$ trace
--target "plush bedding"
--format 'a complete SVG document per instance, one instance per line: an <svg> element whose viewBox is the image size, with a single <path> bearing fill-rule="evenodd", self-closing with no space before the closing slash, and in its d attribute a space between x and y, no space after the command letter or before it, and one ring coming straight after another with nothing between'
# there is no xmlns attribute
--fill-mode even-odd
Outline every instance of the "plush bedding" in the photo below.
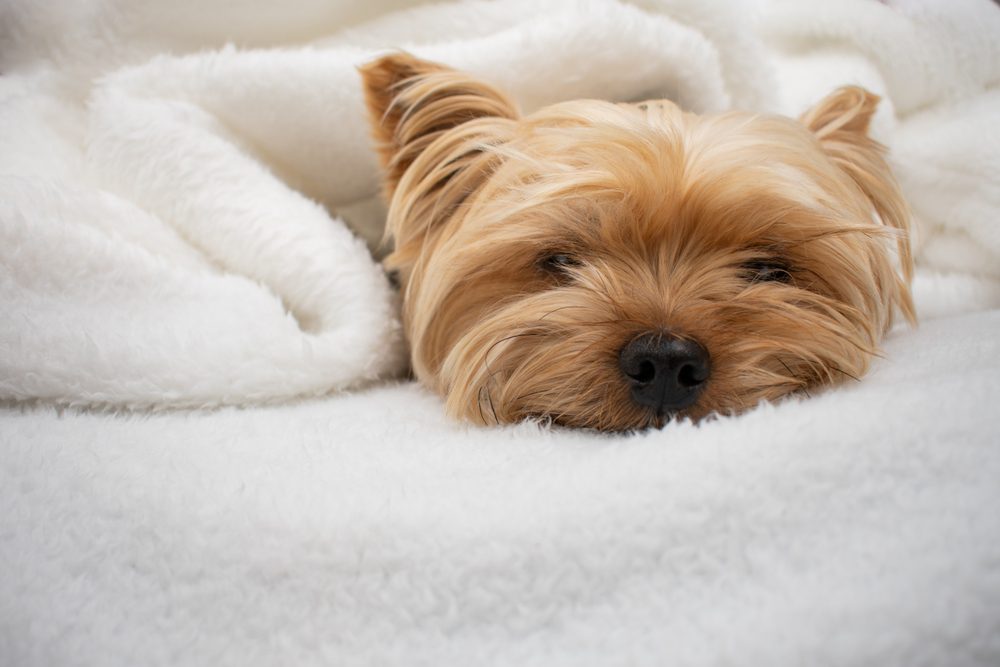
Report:
<svg viewBox="0 0 1000 667"><path fill-rule="evenodd" d="M0 8L0 622L0 665L253 664L670 664L993 665L1000 661L1000 137L1000 10L991 1L707 2L697 0L415 3L122 1L16 0ZM525 110L574 96L629 100L667 96L695 112L739 108L795 114L839 84L859 83L884 96L873 132L886 145L918 224L915 294L921 325L894 329L870 375L862 381L703 423L626 436L575 432L534 424L484 430L448 421L437 398L399 376L406 360L393 291L376 261L381 220L376 163L367 138L356 66L392 47L467 69L509 90Z"/></svg>

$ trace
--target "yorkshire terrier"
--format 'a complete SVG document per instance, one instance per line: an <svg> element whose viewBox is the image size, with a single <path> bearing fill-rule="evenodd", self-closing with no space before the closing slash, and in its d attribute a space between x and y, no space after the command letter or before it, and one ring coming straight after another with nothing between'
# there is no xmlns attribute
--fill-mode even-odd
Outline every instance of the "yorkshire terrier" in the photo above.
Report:
<svg viewBox="0 0 1000 667"><path fill-rule="evenodd" d="M867 135L879 98L859 87L839 88L798 119L739 112L697 116L664 99L633 104L586 100L558 103L524 116L506 94L464 73L401 53L384 57L361 68L367 106L386 175L387 231L395 245L384 264L398 275L403 297L403 318L416 377L444 396L449 414L486 425L539 417L563 425L617 431L660 426L674 416L698 420L708 415L736 413L762 401L863 375L897 309L913 322L908 211L879 144Z"/></svg>

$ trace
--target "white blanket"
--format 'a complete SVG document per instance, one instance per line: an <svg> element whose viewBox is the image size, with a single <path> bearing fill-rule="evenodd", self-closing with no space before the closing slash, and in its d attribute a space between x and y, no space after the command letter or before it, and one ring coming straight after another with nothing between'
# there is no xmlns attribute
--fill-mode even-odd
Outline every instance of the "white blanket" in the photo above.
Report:
<svg viewBox="0 0 1000 667"><path fill-rule="evenodd" d="M453 2L399 9L408 2L72 0L13 0L0 13L0 400L42 403L0 415L0 664L595 664L995 664L1000 658L1000 415L1000 11L990 1L707 2L703 0ZM355 66L391 47L462 67L510 90L525 110L572 96L631 100L665 95L696 111L746 108L797 113L836 85L860 82L886 98L874 131L885 142L920 225L916 294L922 327L895 331L873 373L861 383L695 427L684 423L625 439L523 426L482 431L446 422L438 400L412 384L388 385L288 405L293 397L320 396L398 373L403 355L392 292L364 242L378 241L377 173L367 136ZM100 413L47 406L242 407L212 412Z"/></svg>

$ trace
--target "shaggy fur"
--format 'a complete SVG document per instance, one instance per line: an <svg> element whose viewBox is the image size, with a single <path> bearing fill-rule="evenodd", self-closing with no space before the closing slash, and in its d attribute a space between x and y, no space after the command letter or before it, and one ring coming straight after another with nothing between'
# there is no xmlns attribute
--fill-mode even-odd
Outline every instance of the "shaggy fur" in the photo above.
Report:
<svg viewBox="0 0 1000 667"><path fill-rule="evenodd" d="M585 100L555 104L523 118L503 92L461 73L405 55L390 55L362 68L367 99L387 177L388 228L396 247L385 263L399 274L404 296L404 321L417 377L445 396L449 413L486 425L542 416L564 425L619 430L659 425L676 415L694 418L743 410L757 402L863 375L897 307L912 321L907 210L879 146L866 133L879 98L858 87L839 88L799 120L737 112L705 116L686 113L667 100L627 105ZM652 331L699 342L711 358L711 374L694 403L677 412L652 409L636 402L619 359L626 344Z"/></svg>

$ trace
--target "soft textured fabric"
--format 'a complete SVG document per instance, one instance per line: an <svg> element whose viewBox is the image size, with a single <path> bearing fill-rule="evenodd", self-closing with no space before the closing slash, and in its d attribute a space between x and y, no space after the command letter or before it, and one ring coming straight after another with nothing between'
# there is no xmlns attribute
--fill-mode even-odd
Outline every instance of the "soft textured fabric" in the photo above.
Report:
<svg viewBox="0 0 1000 667"><path fill-rule="evenodd" d="M413 385L391 386L293 406L145 415L58 414L49 408L4 416L0 476L0 654L8 665L804 665L995 665L1000 655L1000 529L998 525L1000 314L993 312L928 322L918 331L892 337L885 361L861 384L694 427L684 423L626 438L536 428L475 429L443 421L438 401Z"/></svg>
<svg viewBox="0 0 1000 667"><path fill-rule="evenodd" d="M11 0L0 6L0 330L0 445L0 664L9 665L451 665L765 664L770 665L994 665L1000 662L1000 141L1000 10L988 0L706 2L699 0L412 3L291 1ZM482 430L448 422L437 399L414 384L395 382L404 358L393 293L370 251L379 237L378 173L367 133L355 66L392 47L469 70L511 91L525 111L574 96L622 100L669 97L695 112L741 108L797 114L838 84L861 83L885 97L873 131L885 144L919 223L916 295L921 326L894 330L871 374L858 383L758 408L743 416L628 436L606 436L531 425Z"/></svg>

